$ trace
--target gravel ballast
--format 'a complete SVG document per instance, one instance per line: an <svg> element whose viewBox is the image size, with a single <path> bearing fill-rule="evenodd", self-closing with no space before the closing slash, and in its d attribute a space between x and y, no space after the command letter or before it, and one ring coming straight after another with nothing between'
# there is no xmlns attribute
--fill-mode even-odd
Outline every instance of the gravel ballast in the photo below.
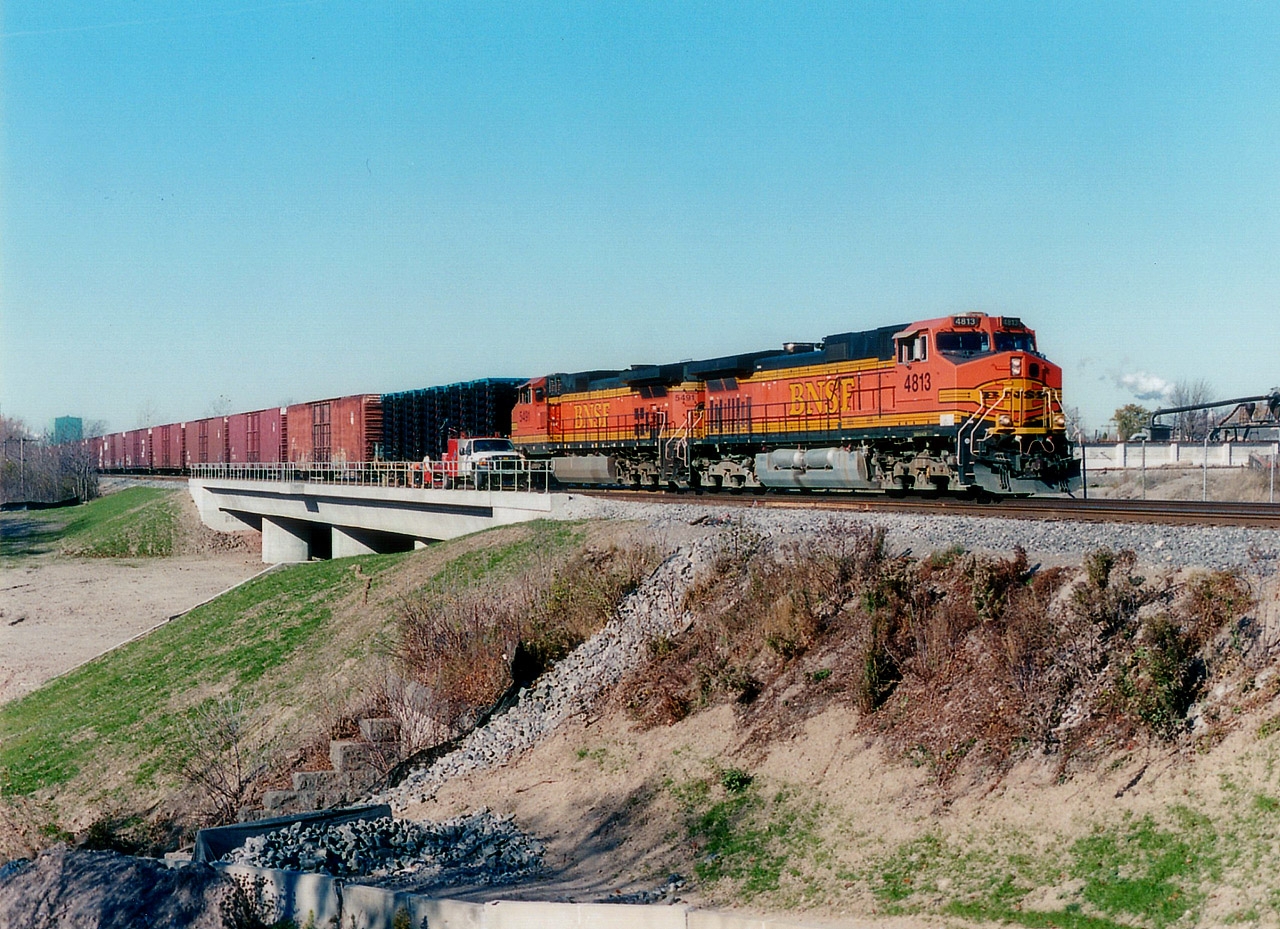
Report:
<svg viewBox="0 0 1280 929"><path fill-rule="evenodd" d="M487 809L443 822L418 822L385 818L337 824L294 825L264 835L252 837L222 858L224 862L293 871L325 873L338 877L412 880L440 885L501 883L530 876L541 870L544 844L518 830L511 818L498 816Z"/></svg>
<svg viewBox="0 0 1280 929"><path fill-rule="evenodd" d="M1280 530L1057 521L903 513L848 513L785 508L718 507L713 505L638 503L605 500L572 495L566 509L566 518L605 518L643 520L658 530L687 525L696 520L738 521L766 535L787 534L801 535L835 527L858 524L885 527L892 552L910 551L919 556L958 545L969 551L1006 555L1020 544L1032 560L1052 564L1078 564L1084 553L1103 547L1134 550L1141 564L1157 567L1241 568L1260 575L1273 573L1280 560Z"/></svg>

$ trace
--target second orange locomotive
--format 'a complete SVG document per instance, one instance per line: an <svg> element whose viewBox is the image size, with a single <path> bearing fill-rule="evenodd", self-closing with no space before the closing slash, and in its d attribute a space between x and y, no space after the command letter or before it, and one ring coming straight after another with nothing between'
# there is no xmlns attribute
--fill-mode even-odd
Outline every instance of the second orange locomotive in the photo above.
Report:
<svg viewBox="0 0 1280 929"><path fill-rule="evenodd" d="M1034 333L1018 319L974 313L828 336L819 343L791 343L774 350L690 362L539 377L522 386L512 417L512 441L530 457L550 459L557 479L565 483L746 489L751 488L897 490L913 488L1019 494L1072 489L1080 477L1062 410L1062 370L1039 353Z"/></svg>

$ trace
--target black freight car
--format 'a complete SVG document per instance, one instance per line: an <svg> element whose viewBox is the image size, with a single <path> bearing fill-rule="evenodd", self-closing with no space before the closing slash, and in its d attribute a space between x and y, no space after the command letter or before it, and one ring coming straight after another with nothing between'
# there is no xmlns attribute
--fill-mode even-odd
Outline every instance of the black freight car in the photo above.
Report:
<svg viewBox="0 0 1280 929"><path fill-rule="evenodd" d="M492 378L382 395L383 433L383 455L389 461L439 460L446 449L449 437L510 435L512 410L517 396L517 387L528 378Z"/></svg>

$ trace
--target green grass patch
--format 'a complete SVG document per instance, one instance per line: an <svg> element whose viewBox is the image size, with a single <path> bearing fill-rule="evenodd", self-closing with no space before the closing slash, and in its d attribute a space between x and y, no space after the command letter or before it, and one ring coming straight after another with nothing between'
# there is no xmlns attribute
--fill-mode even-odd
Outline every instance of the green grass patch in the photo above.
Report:
<svg viewBox="0 0 1280 929"><path fill-rule="evenodd" d="M1216 831L1207 819L1184 807L1174 808L1174 828L1162 828L1148 815L1118 828L1104 829L1077 841L1071 848L1071 874L1086 881L1081 896L1096 908L1109 916L1134 916L1153 926L1166 926L1180 920L1186 912L1197 913L1205 900L1200 885L1218 870Z"/></svg>
<svg viewBox="0 0 1280 929"><path fill-rule="evenodd" d="M47 514L38 512L22 512L18 513L0 513L0 558L11 559L43 554L53 550L62 535L63 527Z"/></svg>
<svg viewBox="0 0 1280 929"><path fill-rule="evenodd" d="M88 557L165 557L173 553L178 532L179 490L136 486L72 508L0 516L0 556L13 557L42 554L60 548L69 554Z"/></svg>
<svg viewBox="0 0 1280 929"><path fill-rule="evenodd" d="M1047 848L1036 848L1025 835L1015 832L948 839L932 832L896 847L854 878L869 888L889 913L936 912L971 920L1068 929L1115 929L1134 926L1155 929L1198 920L1207 896L1203 889L1222 877L1218 849L1223 840L1208 818L1187 808L1175 807L1158 820L1151 815L1096 829L1092 834L1068 843L1053 843ZM1034 889L1064 886L1062 907L1027 908L1027 899Z"/></svg>
<svg viewBox="0 0 1280 929"><path fill-rule="evenodd" d="M137 486L98 499L81 507L63 528L62 547L67 553L87 557L167 557L173 553L178 529L178 502L175 496L182 491Z"/></svg>
<svg viewBox="0 0 1280 929"><path fill-rule="evenodd" d="M125 756L139 783L149 783L157 773L174 770L181 759L186 714L194 693L243 693L292 662L321 662L335 632L332 606L359 581L347 560L291 566L256 579L135 641L59 678L19 700L0 706L0 794L28 795L40 789L65 784L91 765L104 745ZM404 554L360 558L364 573L375 574L404 559ZM308 682L300 677L276 686L301 687Z"/></svg>
<svg viewBox="0 0 1280 929"><path fill-rule="evenodd" d="M425 584L416 591L415 595L428 595L444 591L454 592L527 567L532 559L563 551L582 542L586 534L580 524L548 520L536 520L519 525L529 533L504 545L485 546L462 554L452 559ZM511 527L500 527L486 531L491 533L509 532Z"/></svg>
<svg viewBox="0 0 1280 929"><path fill-rule="evenodd" d="M766 794L755 780L739 769L727 769L711 780L697 780L672 789L672 794L684 808L688 837L701 851L693 870L700 882L711 885L723 882L731 887L732 896L744 901L780 892L790 877L802 894L808 893L806 873L813 867L829 864L829 856L817 829L824 810L819 803L804 801L787 789Z"/></svg>

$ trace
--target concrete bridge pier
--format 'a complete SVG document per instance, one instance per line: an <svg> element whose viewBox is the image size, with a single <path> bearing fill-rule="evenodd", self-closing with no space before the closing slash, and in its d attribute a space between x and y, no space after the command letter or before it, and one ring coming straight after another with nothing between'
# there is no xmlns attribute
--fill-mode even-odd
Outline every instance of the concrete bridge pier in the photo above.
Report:
<svg viewBox="0 0 1280 929"><path fill-rule="evenodd" d="M262 561L271 564L305 562L311 558L312 525L305 521L263 515L262 520Z"/></svg>

